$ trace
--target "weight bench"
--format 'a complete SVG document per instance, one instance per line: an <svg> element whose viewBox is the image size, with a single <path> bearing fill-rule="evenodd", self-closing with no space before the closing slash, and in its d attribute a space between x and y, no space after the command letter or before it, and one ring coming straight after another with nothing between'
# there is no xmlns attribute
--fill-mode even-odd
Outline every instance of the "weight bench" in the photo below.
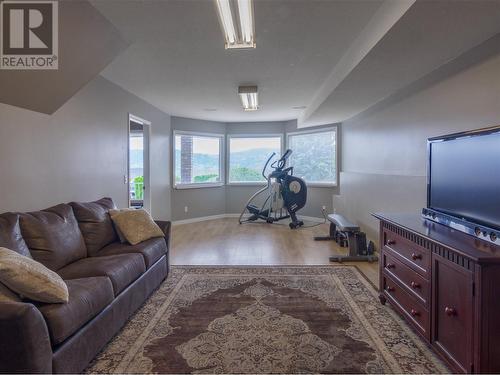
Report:
<svg viewBox="0 0 500 375"><path fill-rule="evenodd" d="M337 214L331 214L326 217L330 223L329 236L318 236L313 239L317 241L334 240L342 247L349 246L349 255L338 255L329 257L330 262L357 261L365 261L372 262L378 260L377 256L374 255L374 246L371 242L368 247L366 243L366 234L360 231L359 227L351 222L341 215Z"/></svg>

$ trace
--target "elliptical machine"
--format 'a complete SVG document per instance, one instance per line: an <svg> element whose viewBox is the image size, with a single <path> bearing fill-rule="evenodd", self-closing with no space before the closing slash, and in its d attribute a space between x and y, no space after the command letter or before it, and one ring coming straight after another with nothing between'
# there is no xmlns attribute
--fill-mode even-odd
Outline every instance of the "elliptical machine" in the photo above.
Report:
<svg viewBox="0 0 500 375"><path fill-rule="evenodd" d="M266 176L265 171L276 153L273 153L267 160L262 171L262 175L267 180L267 185L252 195L246 204L239 218L239 223L252 222L260 219L265 221L271 223L290 218L289 228L294 229L303 226L304 222L297 219L296 212L305 206L307 195L307 187L303 179L293 176L293 167L284 168L287 160L293 152L289 148L280 159L272 163L270 167L274 169L270 174ZM256 199L263 193L267 193L267 196L260 207L252 203ZM247 210L250 215L246 220L242 220Z"/></svg>

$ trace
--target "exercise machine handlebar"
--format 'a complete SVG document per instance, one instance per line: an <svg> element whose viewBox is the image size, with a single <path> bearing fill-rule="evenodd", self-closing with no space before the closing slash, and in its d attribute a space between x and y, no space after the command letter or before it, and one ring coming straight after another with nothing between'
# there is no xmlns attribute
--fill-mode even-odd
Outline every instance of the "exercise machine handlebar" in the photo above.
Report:
<svg viewBox="0 0 500 375"><path fill-rule="evenodd" d="M274 151L269 158L267 160L262 171L262 173L263 177L267 180L268 178L265 173L266 170L268 165L272 159L276 154Z"/></svg>
<svg viewBox="0 0 500 375"><path fill-rule="evenodd" d="M272 168L275 169L275 172L281 172L286 164L287 159L289 158L292 153L292 149L287 149L283 156L278 160L274 161L271 165ZM276 154L274 151L267 160L262 171L262 176L268 181L268 177L265 173L266 170L270 162ZM293 175L293 167L290 167L285 170L287 173L291 170Z"/></svg>
<svg viewBox="0 0 500 375"><path fill-rule="evenodd" d="M288 158L289 158L292 153L292 151L291 149L287 149L283 156L278 160L272 163L271 166L273 168L278 171L281 171L284 167Z"/></svg>

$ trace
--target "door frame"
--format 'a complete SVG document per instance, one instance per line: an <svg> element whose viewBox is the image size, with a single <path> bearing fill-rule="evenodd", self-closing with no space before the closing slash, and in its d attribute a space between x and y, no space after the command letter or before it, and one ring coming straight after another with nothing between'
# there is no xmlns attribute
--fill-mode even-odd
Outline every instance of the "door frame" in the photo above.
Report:
<svg viewBox="0 0 500 375"><path fill-rule="evenodd" d="M127 119L127 159L126 190L128 207L131 207L130 192L130 122L132 121L143 125L144 145L144 156L143 160L144 166L144 185L143 208L151 214L151 165L150 161L151 129L151 122L129 112Z"/></svg>

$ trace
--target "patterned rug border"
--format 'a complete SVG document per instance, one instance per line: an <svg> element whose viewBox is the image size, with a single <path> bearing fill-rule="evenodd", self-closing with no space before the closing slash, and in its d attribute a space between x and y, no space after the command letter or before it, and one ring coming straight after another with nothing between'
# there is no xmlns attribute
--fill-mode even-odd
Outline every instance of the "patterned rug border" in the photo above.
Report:
<svg viewBox="0 0 500 375"><path fill-rule="evenodd" d="M213 276L234 276L247 273L251 276L261 274L271 276L268 271L276 270L276 276L282 276L284 273L289 272L298 276L307 276L310 269L312 275L318 275L318 271L327 275L331 275L335 277L335 273L334 269L350 269L356 274L359 280L366 288L373 297L378 300L378 289L356 265L336 264L334 265L174 265L170 266L169 277L160 286L145 302L131 318L131 321L142 312L144 308L148 305L166 284L174 282L173 289L167 287L169 297L174 295L174 290L185 276L190 275L202 275L204 270ZM387 307L385 310L407 336L412 340L415 345L424 355L426 359L435 364L440 373L445 373L450 371L445 364L433 353L429 346L420 337L391 307ZM127 323L112 341L113 343L127 327L129 323ZM105 347L101 353L104 352L111 343Z"/></svg>
<svg viewBox="0 0 500 375"><path fill-rule="evenodd" d="M358 272L378 293L379 287L372 282L361 270L358 265L348 264L342 264L320 265L257 265L176 265L178 264L169 266L172 268L219 268L264 268L301 268L305 267L318 268L325 268L346 267L355 268Z"/></svg>

